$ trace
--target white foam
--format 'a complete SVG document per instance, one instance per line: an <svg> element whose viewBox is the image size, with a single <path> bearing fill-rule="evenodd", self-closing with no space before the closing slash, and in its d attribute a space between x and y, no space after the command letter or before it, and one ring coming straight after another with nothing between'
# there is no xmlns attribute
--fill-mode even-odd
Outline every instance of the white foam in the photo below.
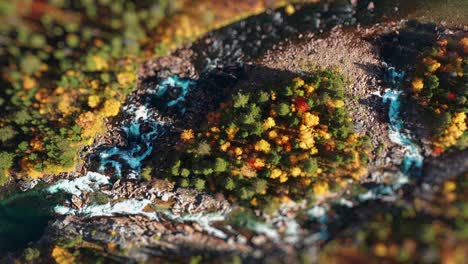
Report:
<svg viewBox="0 0 468 264"><path fill-rule="evenodd" d="M97 191L101 186L110 184L109 177L95 172L89 172L84 176L72 179L67 179L59 180L58 182L47 188L47 192L52 194L60 192L60 191L78 196L82 196L81 195L83 191L90 192Z"/></svg>
<svg viewBox="0 0 468 264"><path fill-rule="evenodd" d="M172 220L176 221L183 222L189 221L198 223L206 232L215 236L224 239L228 236L222 231L211 226L212 221L213 222L226 220L226 217L225 213L218 212L206 213L207 214L199 213L180 215L175 215L169 211L164 213Z"/></svg>
<svg viewBox="0 0 468 264"><path fill-rule="evenodd" d="M75 209L63 206L56 206L54 209L57 214L66 215L73 215L89 217L113 216L118 215L143 215L147 217L152 220L159 220L158 216L156 212L146 212L144 211L147 206L151 204L151 201L146 199L141 200L135 199L130 199L115 203L97 204L89 204L79 209Z"/></svg>
<svg viewBox="0 0 468 264"><path fill-rule="evenodd" d="M326 213L326 209L324 207L316 205L308 210L307 213L311 218L319 218L325 215Z"/></svg>

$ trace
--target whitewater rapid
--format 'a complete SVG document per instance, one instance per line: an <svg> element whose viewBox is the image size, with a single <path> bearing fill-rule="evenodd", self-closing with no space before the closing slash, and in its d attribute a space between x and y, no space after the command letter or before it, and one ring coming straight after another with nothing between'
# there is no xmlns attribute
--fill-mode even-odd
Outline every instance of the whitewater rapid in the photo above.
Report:
<svg viewBox="0 0 468 264"><path fill-rule="evenodd" d="M165 133L170 126L170 122L164 121L160 112L165 110L170 107L175 109L181 114L185 114L185 108L180 104L186 101L186 96L196 83L195 81L187 78L183 79L176 76L172 76L163 79L154 88L146 90L146 95L137 103L128 104L122 108L122 114L126 119L120 123L117 129L122 133L127 143L122 146L118 145L112 146L99 150L98 156L100 160L99 172L104 172L111 167L114 171L114 175L119 178L122 177L124 167L128 169L125 177L129 179L137 179L140 177L142 164L145 159L153 153L153 144L156 139ZM177 90L177 97L164 100L172 90ZM154 100L158 100L165 101L160 106L154 107Z"/></svg>
<svg viewBox="0 0 468 264"><path fill-rule="evenodd" d="M373 94L382 98L383 103L389 105L388 116L389 121L388 130L388 136L391 141L403 148L403 158L400 169L391 185L382 185L368 191L360 196L361 200L377 199L378 198L384 196L390 197L395 195L395 191L399 189L405 184L407 184L412 178L421 177L424 159L421 148L417 143L410 131L405 129L405 125L402 116L402 101L403 88L401 86L406 74L402 71L398 71L393 67L389 67L386 71L385 78L385 82L391 86L391 88L387 89L382 96L379 92Z"/></svg>

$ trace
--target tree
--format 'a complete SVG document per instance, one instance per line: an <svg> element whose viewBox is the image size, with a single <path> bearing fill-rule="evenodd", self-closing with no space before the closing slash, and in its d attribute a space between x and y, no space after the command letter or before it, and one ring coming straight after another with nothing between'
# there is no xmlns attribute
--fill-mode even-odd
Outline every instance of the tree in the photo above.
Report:
<svg viewBox="0 0 468 264"><path fill-rule="evenodd" d="M183 177L188 177L190 174L190 170L189 170L185 168L183 170L182 168L180 175Z"/></svg>
<svg viewBox="0 0 468 264"><path fill-rule="evenodd" d="M437 94L437 91L439 87L439 78L435 75L429 75L425 77L424 84L425 88L422 92L425 97L430 98L434 95Z"/></svg>
<svg viewBox="0 0 468 264"><path fill-rule="evenodd" d="M202 172L202 174L207 176L208 175L214 174L212 173L214 172L212 168L204 168Z"/></svg>
<svg viewBox="0 0 468 264"><path fill-rule="evenodd" d="M14 122L19 125L23 125L25 124L32 119L30 115L27 111L23 109L17 112L16 111Z"/></svg>
<svg viewBox="0 0 468 264"><path fill-rule="evenodd" d="M177 161L176 161L174 165L171 168L171 174L174 176L179 176L179 171L181 163L181 161L179 160Z"/></svg>
<svg viewBox="0 0 468 264"><path fill-rule="evenodd" d="M450 113L446 112L445 112L440 115L439 115L435 117L439 117L436 120L437 126L435 126L439 128L439 134L442 134L445 129L445 128L449 127L452 121L452 117Z"/></svg>
<svg viewBox="0 0 468 264"><path fill-rule="evenodd" d="M285 116L289 114L290 113L290 109L289 105L285 104L286 103L282 103L277 107L277 111L280 116Z"/></svg>
<svg viewBox="0 0 468 264"><path fill-rule="evenodd" d="M13 128L12 126L6 126L2 128L0 128L0 142L5 142L15 137L17 133Z"/></svg>
<svg viewBox="0 0 468 264"><path fill-rule="evenodd" d="M13 160L15 156L13 153L11 153L3 151L4 152L0 152L0 170L9 169L13 164Z"/></svg>
<svg viewBox="0 0 468 264"><path fill-rule="evenodd" d="M281 156L275 151L273 153L272 151L268 160L272 165L277 165L279 164L281 160Z"/></svg>
<svg viewBox="0 0 468 264"><path fill-rule="evenodd" d="M268 185L267 181L263 179L260 179L255 182L255 192L258 194L264 194L266 192Z"/></svg>
<svg viewBox="0 0 468 264"><path fill-rule="evenodd" d="M228 190L232 191L235 187L236 185L234 180L230 177L229 176L226 180L225 187L226 190Z"/></svg>
<svg viewBox="0 0 468 264"><path fill-rule="evenodd" d="M308 173L314 175L318 168L317 160L315 158L311 158L307 160L306 159L304 166L304 170Z"/></svg>
<svg viewBox="0 0 468 264"><path fill-rule="evenodd" d="M118 100L112 99L108 99L110 100L105 101L104 106L102 110L103 115L107 117L109 117L116 116L119 112L121 104Z"/></svg>
<svg viewBox="0 0 468 264"><path fill-rule="evenodd" d="M75 263L75 258L68 250L64 248L59 246L55 246L52 251L51 255L56 262L56 263L61 264L70 264Z"/></svg>
<svg viewBox="0 0 468 264"><path fill-rule="evenodd" d="M267 102L270 98L270 97L269 93L262 91L262 93L261 91L258 99L258 102L262 103Z"/></svg>
<svg viewBox="0 0 468 264"><path fill-rule="evenodd" d="M40 251L38 249L34 248L26 248L24 252L24 256L26 261L32 261L40 256Z"/></svg>
<svg viewBox="0 0 468 264"><path fill-rule="evenodd" d="M261 114L261 109L255 104L251 104L249 108L249 112L246 115L243 121L246 124L252 124L256 123L259 119Z"/></svg>
<svg viewBox="0 0 468 264"><path fill-rule="evenodd" d="M2 170L0 170L0 186L2 186L9 182L10 178L10 176L6 171Z"/></svg>
<svg viewBox="0 0 468 264"><path fill-rule="evenodd" d="M194 183L195 188L198 190L203 190L205 187L205 180L201 179L196 179Z"/></svg>
<svg viewBox="0 0 468 264"><path fill-rule="evenodd" d="M226 171L229 165L229 163L225 160L222 158L216 158L214 167L214 171L218 173L221 173Z"/></svg>
<svg viewBox="0 0 468 264"><path fill-rule="evenodd" d="M151 180L152 168L150 167L147 167L143 168L143 169L141 173L141 178L146 181L150 181Z"/></svg>
<svg viewBox="0 0 468 264"><path fill-rule="evenodd" d="M196 150L197 154L202 155L209 155L211 152L211 146L205 141L201 141L203 142L200 142Z"/></svg>
<svg viewBox="0 0 468 264"><path fill-rule="evenodd" d="M64 167L69 167L73 165L77 156L77 149L70 146L70 142L65 138L58 135L54 135L49 137L44 138L44 145L47 152L47 156L60 165Z"/></svg>
<svg viewBox="0 0 468 264"><path fill-rule="evenodd" d="M248 103L249 101L249 97L251 97L247 94L244 94L240 92L238 94L233 97L234 103L234 107L237 108L241 108L245 107Z"/></svg>
<svg viewBox="0 0 468 264"><path fill-rule="evenodd" d="M248 200L254 196L255 194L255 192L249 188L245 187L242 187L239 194L241 199L244 200Z"/></svg>
<svg viewBox="0 0 468 264"><path fill-rule="evenodd" d="M255 135L260 136L264 131L262 125L259 123L257 123L253 125L252 130L252 134Z"/></svg>
<svg viewBox="0 0 468 264"><path fill-rule="evenodd" d="M180 186L183 187L188 187L190 183L189 180L184 178L184 180L183 178L180 182Z"/></svg>

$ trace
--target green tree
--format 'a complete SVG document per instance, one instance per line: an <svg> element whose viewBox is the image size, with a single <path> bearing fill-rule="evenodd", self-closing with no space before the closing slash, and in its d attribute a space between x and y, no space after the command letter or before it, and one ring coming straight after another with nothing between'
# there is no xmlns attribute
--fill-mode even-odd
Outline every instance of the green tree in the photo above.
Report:
<svg viewBox="0 0 468 264"><path fill-rule="evenodd" d="M28 75L31 75L40 69L41 61L38 57L34 56L35 55L28 54L21 60L20 65L22 72L23 72Z"/></svg>
<svg viewBox="0 0 468 264"><path fill-rule="evenodd" d="M180 175L183 177L188 177L190 174L190 170L189 170L185 168L183 170L182 168Z"/></svg>
<svg viewBox="0 0 468 264"><path fill-rule="evenodd" d="M263 103L269 101L270 97L269 93L262 91L262 93L261 91L258 99L258 102Z"/></svg>
<svg viewBox="0 0 468 264"><path fill-rule="evenodd" d="M245 187L241 187L243 188L240 188L239 194L241 199L244 200L248 200L252 198L255 194L255 192L249 188Z"/></svg>
<svg viewBox="0 0 468 264"><path fill-rule="evenodd" d="M146 181L150 181L151 179L152 168L150 167L147 167L143 168L143 169L141 173L141 178Z"/></svg>
<svg viewBox="0 0 468 264"><path fill-rule="evenodd" d="M423 95L427 97L427 98L431 98L433 95L437 94L439 86L439 78L435 75L427 75L424 81L425 89L423 89Z"/></svg>
<svg viewBox="0 0 468 264"><path fill-rule="evenodd" d="M255 192L259 194L261 194L266 191L268 185L267 181L263 179L260 179L255 182Z"/></svg>
<svg viewBox="0 0 468 264"><path fill-rule="evenodd" d="M189 185L189 180L184 178L184 180L183 178L180 182L180 186L183 187L188 187Z"/></svg>
<svg viewBox="0 0 468 264"><path fill-rule="evenodd" d="M252 124L256 123L259 119L261 115L261 109L255 104L251 104L249 108L249 112L245 115L243 122L246 124Z"/></svg>
<svg viewBox="0 0 468 264"><path fill-rule="evenodd" d="M19 125L23 125L30 121L32 118L28 112L29 111L23 110L16 112L15 117L13 121L17 124Z"/></svg>
<svg viewBox="0 0 468 264"><path fill-rule="evenodd" d="M229 165L229 163L225 160L222 158L216 158L214 167L214 171L218 173L221 173L226 171Z"/></svg>
<svg viewBox="0 0 468 264"><path fill-rule="evenodd" d="M29 145L27 141L23 141L18 145L18 149L24 152L25 151L26 151Z"/></svg>
<svg viewBox="0 0 468 264"><path fill-rule="evenodd" d="M24 251L24 257L26 261L32 261L36 259L40 256L40 251L38 249L34 248L26 248Z"/></svg>
<svg viewBox="0 0 468 264"><path fill-rule="evenodd" d="M289 105L285 104L286 103L282 103L277 107L277 111L280 116L285 116L289 114L290 112L290 110Z"/></svg>
<svg viewBox="0 0 468 264"><path fill-rule="evenodd" d="M203 171L203 175L211 175L213 173L213 169L211 168L204 168Z"/></svg>
<svg viewBox="0 0 468 264"><path fill-rule="evenodd" d="M229 176L226 180L225 187L226 190L230 190L230 191L234 190L234 189L236 185L234 180L230 177Z"/></svg>
<svg viewBox="0 0 468 264"><path fill-rule="evenodd" d="M198 190L203 190L205 187L205 180L201 179L196 179L194 183L194 187Z"/></svg>
<svg viewBox="0 0 468 264"><path fill-rule="evenodd" d="M9 182L10 178L10 177L9 173L4 171L5 170L0 170L0 186L2 186Z"/></svg>
<svg viewBox="0 0 468 264"><path fill-rule="evenodd" d="M179 176L179 171L181 163L181 161L179 160L177 161L176 161L174 165L171 168L171 174L175 176Z"/></svg>
<svg viewBox="0 0 468 264"><path fill-rule="evenodd" d="M8 152L2 151L4 152L0 152L0 169L10 169L13 164L13 160L15 156L14 154Z"/></svg>
<svg viewBox="0 0 468 264"><path fill-rule="evenodd" d="M241 108L246 107L249 101L250 96L247 94L246 94L239 92L238 94L233 97L234 103L234 107L237 108Z"/></svg>
<svg viewBox="0 0 468 264"><path fill-rule="evenodd" d="M308 173L313 174L317 171L318 167L317 160L315 158L311 158L311 159L306 160L304 166L304 170Z"/></svg>
<svg viewBox="0 0 468 264"><path fill-rule="evenodd" d="M5 142L13 138L14 138L17 133L13 128L12 126L6 126L2 128L0 128L0 142Z"/></svg>
<svg viewBox="0 0 468 264"><path fill-rule="evenodd" d="M276 152L271 152L269 159L269 162L273 165L277 165L279 164L281 160L281 156Z"/></svg>

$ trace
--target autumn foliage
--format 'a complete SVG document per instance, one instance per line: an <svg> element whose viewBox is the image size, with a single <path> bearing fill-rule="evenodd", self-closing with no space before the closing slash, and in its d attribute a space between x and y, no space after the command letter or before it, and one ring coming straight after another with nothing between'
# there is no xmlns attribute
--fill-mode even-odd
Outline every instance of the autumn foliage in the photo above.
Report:
<svg viewBox="0 0 468 264"><path fill-rule="evenodd" d="M458 38L440 39L434 47L422 53L419 63L416 66L411 78L411 91L418 102L428 113L431 117L431 123L436 125L433 136L434 154L441 154L446 149L453 147L462 148L466 148L468 137L466 131L467 127L466 122L468 82L468 36Z"/></svg>
<svg viewBox="0 0 468 264"><path fill-rule="evenodd" d="M354 132L350 118L344 107L344 78L331 71L324 71L305 78L296 78L284 87L270 87L258 90L252 89L238 91L216 111L208 114L206 123L199 130L191 129L182 131L180 136L183 148L177 153L177 157L168 172L170 178L177 181L181 186L192 186L200 189L225 190L232 199L246 201L256 205L267 197L278 196L304 197L304 195L323 196L351 182L356 182L366 173L367 151L365 140Z"/></svg>

